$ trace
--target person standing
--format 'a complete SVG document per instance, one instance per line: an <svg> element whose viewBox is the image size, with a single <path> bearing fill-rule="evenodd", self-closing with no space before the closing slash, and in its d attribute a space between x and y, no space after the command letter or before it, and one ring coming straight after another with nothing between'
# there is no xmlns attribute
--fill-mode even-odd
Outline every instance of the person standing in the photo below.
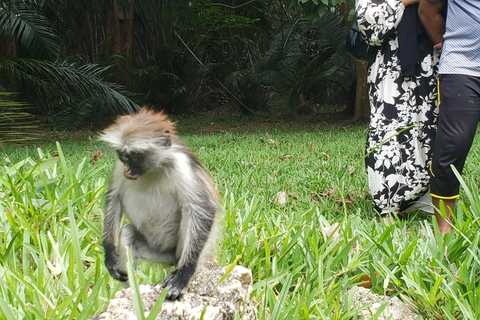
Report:
<svg viewBox="0 0 480 320"><path fill-rule="evenodd" d="M430 184L429 169L432 153L431 144L435 136L438 107L436 86L438 55L421 24L417 13L419 0L356 0L356 9L358 29L368 44L381 47L374 62L369 65L367 81L368 85L371 113L366 152L366 165L369 189L375 208L382 216L398 213L417 206L426 211L433 212L430 197L428 193Z"/></svg>
<svg viewBox="0 0 480 320"><path fill-rule="evenodd" d="M451 232L452 228L450 222L456 199L459 197L459 181L452 170L451 165L461 174L468 154L471 147L480 117L480 0L447 0L447 18L444 28L445 32L441 46L441 56L439 70L440 109L437 135L434 144L431 171L431 187L432 203L437 209L444 208L446 213L445 219L436 209L436 216L440 232L445 233ZM439 5L422 0L419 10L419 14L431 36L442 32L442 24L435 25L429 17L436 21L435 17L438 13Z"/></svg>

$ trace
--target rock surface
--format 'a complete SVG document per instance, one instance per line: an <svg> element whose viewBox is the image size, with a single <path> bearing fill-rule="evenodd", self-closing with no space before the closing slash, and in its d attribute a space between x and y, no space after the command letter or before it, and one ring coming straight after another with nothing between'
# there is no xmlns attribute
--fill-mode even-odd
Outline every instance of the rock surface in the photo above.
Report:
<svg viewBox="0 0 480 320"><path fill-rule="evenodd" d="M224 281L217 285L218 281L225 273L225 268L221 268L215 263L207 263L192 279L186 291L181 299L177 301L165 301L160 312L155 320L164 320L168 319L183 320L199 319L204 311L203 320L221 320L234 319L235 311L239 313L240 319L247 320L257 319L257 310L250 298L252 290L252 274L250 270L240 266L236 266ZM98 320L137 320L132 299L132 292L129 287L116 293L115 298L111 300L106 311L93 319ZM140 292L142 296L144 309L147 315L161 294L162 290L160 284L150 286L140 285Z"/></svg>
<svg viewBox="0 0 480 320"><path fill-rule="evenodd" d="M382 320L407 320L422 319L414 309L407 304L403 302L397 297L384 296L373 293L368 289L361 287L356 287L350 290L355 290L353 297L353 305L356 307L360 307L369 304L369 307L362 309L362 315L364 319L372 319L372 315L376 313L383 303L387 302L388 305L379 317L375 319Z"/></svg>

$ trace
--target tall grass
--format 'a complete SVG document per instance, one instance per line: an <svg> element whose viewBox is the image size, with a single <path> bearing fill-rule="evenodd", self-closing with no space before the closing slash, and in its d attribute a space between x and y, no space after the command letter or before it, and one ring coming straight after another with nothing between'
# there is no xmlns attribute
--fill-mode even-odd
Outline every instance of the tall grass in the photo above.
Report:
<svg viewBox="0 0 480 320"><path fill-rule="evenodd" d="M106 276L102 263L102 253L98 244L101 233L101 216L100 199L105 191L105 179L96 177L103 167L90 167L85 158L73 165L68 163L60 146L57 145L58 157L47 156L39 149L37 159L29 157L16 163L4 166L1 171L0 180L2 195L0 214L1 225L0 250L0 309L6 319L88 319L94 312L105 307L117 285Z"/></svg>
<svg viewBox="0 0 480 320"><path fill-rule="evenodd" d="M455 211L455 232L445 236L439 234L431 217L417 212L389 226L379 222L368 197L362 159L366 130L365 126L321 128L311 125L295 128L284 126L236 132L218 132L206 135L182 135L185 141L204 163L216 181L224 201L224 231L218 258L222 266L231 263L239 256L238 263L252 269L254 280L253 298L257 305L260 319L355 319L365 306L353 306L351 289L360 283L365 275L371 278L372 290L377 293L398 296L418 310L427 319L480 319L479 300L480 261L479 240L480 202L477 189L478 155L471 153L465 172L464 191ZM108 274L103 263L103 251L100 244L103 212L103 197L114 156L102 143L87 140L44 146L40 149L5 147L0 176L0 319L88 319L105 309L109 300L120 287ZM156 265L140 262L136 276L141 284L162 281L166 271ZM329 237L322 231L334 222L339 222L339 238ZM272 200L279 190L287 193L286 204L274 204ZM94 162L86 151L98 147L104 156Z"/></svg>

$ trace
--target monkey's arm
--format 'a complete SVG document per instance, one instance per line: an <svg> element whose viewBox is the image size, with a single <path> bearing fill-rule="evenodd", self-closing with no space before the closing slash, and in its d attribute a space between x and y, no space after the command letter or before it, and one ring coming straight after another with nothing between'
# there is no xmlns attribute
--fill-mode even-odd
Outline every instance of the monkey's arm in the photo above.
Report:
<svg viewBox="0 0 480 320"><path fill-rule="evenodd" d="M111 276L120 281L128 281L128 276L126 270L121 270L119 263L118 241L122 212L122 207L118 191L114 189L110 189L107 194L106 205L105 207L104 220L103 245L105 254L105 264Z"/></svg>

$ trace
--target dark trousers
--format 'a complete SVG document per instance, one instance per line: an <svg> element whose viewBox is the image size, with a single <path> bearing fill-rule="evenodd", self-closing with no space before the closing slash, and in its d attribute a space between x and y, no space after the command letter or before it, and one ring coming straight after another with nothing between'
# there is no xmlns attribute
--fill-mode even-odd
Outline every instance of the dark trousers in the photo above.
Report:
<svg viewBox="0 0 480 320"><path fill-rule="evenodd" d="M433 156L431 170L431 195L443 199L452 199L459 196L459 182L451 167L452 164L460 174L462 173L465 161L472 144L480 117L480 77L452 74L441 74L440 79L439 88L440 98L439 115L437 132L433 148Z"/></svg>

